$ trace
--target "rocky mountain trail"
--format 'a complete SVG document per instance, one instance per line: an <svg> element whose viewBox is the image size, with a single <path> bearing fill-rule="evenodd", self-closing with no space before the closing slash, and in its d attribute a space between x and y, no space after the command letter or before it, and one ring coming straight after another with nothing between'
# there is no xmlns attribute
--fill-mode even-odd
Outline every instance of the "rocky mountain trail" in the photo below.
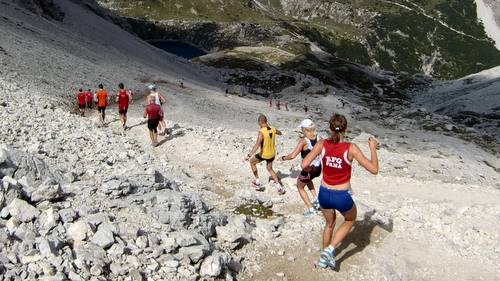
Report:
<svg viewBox="0 0 500 281"><path fill-rule="evenodd" d="M379 91L375 94L340 91L308 76L297 76L310 84L304 92L301 83L283 90L278 97L290 102L290 111L270 107L268 99L260 95L224 93L227 86L216 81L220 72L203 68L155 49L99 17L76 1L54 1L66 15L63 23L45 18L0 0L0 20L9 19L0 29L1 46L9 56L0 55L0 280L329 280L334 279L357 280L491 280L500 275L499 260L500 182L497 155L476 145L467 138L458 139L447 116L412 108L411 101ZM303 217L304 206L295 188L296 176L300 170L299 161L276 161L274 165L287 188L286 195L281 195L269 184L262 193L251 189L251 168L243 159L255 141L258 128L256 120L259 113L265 113L273 125L285 132L277 140L278 156L291 152L299 138L297 126L306 116L315 120L320 136L327 136L327 120L333 111L349 116L348 137L365 151L367 137L374 134L380 141L380 174L373 178L355 164L352 181L354 198L358 208L358 223L336 253L339 265L335 271L314 268L321 249L322 216ZM114 97L117 82L124 82L136 95L129 109L128 130L121 129L115 103L107 108L107 127L99 128L96 110L87 111L85 118L76 114L74 88L93 87L101 81ZM151 147L143 117L145 85L154 82L166 96L165 114L169 132L158 147ZM436 122L444 131L421 130L424 122ZM269 182L264 166L259 167L262 182ZM376 80L391 83L391 78L374 75ZM180 77L186 77L183 87L177 87ZM306 114L302 107L306 101L311 110ZM368 68L359 70L369 74Z"/></svg>

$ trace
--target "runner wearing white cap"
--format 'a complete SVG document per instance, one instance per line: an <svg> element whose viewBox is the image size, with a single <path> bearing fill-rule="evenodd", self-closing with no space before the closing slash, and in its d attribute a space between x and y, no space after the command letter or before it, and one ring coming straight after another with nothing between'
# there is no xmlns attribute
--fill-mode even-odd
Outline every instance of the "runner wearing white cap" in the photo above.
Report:
<svg viewBox="0 0 500 281"><path fill-rule="evenodd" d="M321 160L319 155L307 168L303 169L297 179L297 187L300 195L307 207L306 211L304 212L304 216L312 216L317 214L318 203L316 191L312 180L321 175ZM308 153L312 150L314 146L320 139L316 132L314 123L310 119L306 119L301 122L299 127L302 131L303 136L299 141L295 149L290 154L281 157L281 161L291 160L295 159L300 152L302 159L304 159ZM305 186L307 186L312 196L312 201L305 189Z"/></svg>
<svg viewBox="0 0 500 281"><path fill-rule="evenodd" d="M166 100L164 96L157 91L157 86L154 84L152 84L148 86L149 92L147 103L149 105L150 101L160 106L161 107L162 115L164 116L163 110L163 106L166 102ZM167 130L166 123L164 119L163 118L160 122L158 127L159 135L163 135L165 134Z"/></svg>

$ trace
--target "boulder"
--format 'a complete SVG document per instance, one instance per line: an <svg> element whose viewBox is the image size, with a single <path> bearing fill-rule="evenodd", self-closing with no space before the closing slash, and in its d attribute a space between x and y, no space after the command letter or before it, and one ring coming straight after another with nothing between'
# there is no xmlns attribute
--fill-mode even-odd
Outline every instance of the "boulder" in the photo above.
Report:
<svg viewBox="0 0 500 281"><path fill-rule="evenodd" d="M56 226L57 226L59 219L59 214L52 208L50 208L41 213L41 214L39 218L40 231L44 233L47 233Z"/></svg>
<svg viewBox="0 0 500 281"><path fill-rule="evenodd" d="M91 242L95 244L104 249L107 249L112 246L115 242L115 240L113 234L110 230L106 228L100 227L97 232L96 231L92 238Z"/></svg>
<svg viewBox="0 0 500 281"><path fill-rule="evenodd" d="M41 237L37 238L37 247L39 251L42 256L50 258L50 257L58 255L56 247L52 243L51 244L47 238L46 238Z"/></svg>
<svg viewBox="0 0 500 281"><path fill-rule="evenodd" d="M253 239L251 234L252 228L247 221L246 216L242 215L231 217L227 225L221 226L216 227L217 239L222 242L233 243L233 246L236 247L249 242Z"/></svg>
<svg viewBox="0 0 500 281"><path fill-rule="evenodd" d="M39 217L40 213L40 211L22 199L16 198L12 200L12 201L8 206L8 211L11 216L16 218L17 219L22 222L28 222L33 220Z"/></svg>
<svg viewBox="0 0 500 281"><path fill-rule="evenodd" d="M41 184L32 191L31 190L30 197L31 201L36 202L48 200L49 201L55 200L60 198L63 196L63 192L60 184L55 180L51 178L48 178Z"/></svg>
<svg viewBox="0 0 500 281"><path fill-rule="evenodd" d="M81 241L85 241L87 238L89 233L91 233L91 229L88 223L83 221L77 221L77 222L70 224L68 228L66 233L69 240L75 242Z"/></svg>
<svg viewBox="0 0 500 281"><path fill-rule="evenodd" d="M231 259L229 255L225 253L219 251L215 251L203 261L200 268L200 274L201 276L210 277L218 277L222 272L224 268L229 262Z"/></svg>
<svg viewBox="0 0 500 281"><path fill-rule="evenodd" d="M61 220L65 223L69 223L74 221L78 216L76 211L72 208L67 208L63 209L58 212Z"/></svg>
<svg viewBox="0 0 500 281"><path fill-rule="evenodd" d="M4 176L0 181L0 210L11 203L13 199L18 198L22 198L22 188L19 182L16 180L8 176Z"/></svg>
<svg viewBox="0 0 500 281"><path fill-rule="evenodd" d="M197 246L192 246L180 248L179 253L185 257L183 258L188 258L194 263L196 263L202 259L206 255L209 250L205 245L195 245Z"/></svg>

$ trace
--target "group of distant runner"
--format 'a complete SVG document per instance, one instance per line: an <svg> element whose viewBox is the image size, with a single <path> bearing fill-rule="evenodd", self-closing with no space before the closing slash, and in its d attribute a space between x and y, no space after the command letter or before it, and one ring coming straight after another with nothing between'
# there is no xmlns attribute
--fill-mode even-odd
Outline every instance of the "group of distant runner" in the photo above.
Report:
<svg viewBox="0 0 500 281"><path fill-rule="evenodd" d="M321 209L326 222L323 232L323 249L320 257L316 265L321 268L335 268L335 249L352 229L357 215L357 210L351 195L351 181L352 163L355 159L360 165L373 174L378 174L377 140L371 137L367 140L370 150L370 160L366 157L356 144L345 141L345 134L347 130L347 121L344 115L334 114L329 121L329 136L324 139L317 134L315 125L311 119L304 119L299 125L302 135L295 149L290 154L279 157L281 161L293 160L300 154L302 158L301 171L297 178L297 184L298 191L307 208L303 215L308 216L313 216ZM276 157L276 136L283 135L281 131L269 125L266 115L261 115L257 118L260 130L255 144L244 160L250 161L251 170L256 178L251 183L257 191L263 191L265 186L260 182L256 165L265 160L267 169L273 180L278 194L284 194L286 190L280 179L274 170L272 164ZM334 233L337 209L344 217L344 221ZM312 180L322 174L322 180L318 194ZM306 185L310 191L311 197L307 194L305 189Z"/></svg>
<svg viewBox="0 0 500 281"><path fill-rule="evenodd" d="M371 137L367 140L370 150L370 160L366 157L356 144L344 141L347 130L347 121L344 115L334 114L329 121L329 136L325 138L320 137L312 120L308 119L303 120L299 125L302 135L292 153L278 157L282 161L294 160L300 153L302 159L301 170L296 183L300 197L306 205L305 216L309 217L317 214L320 209L323 214L326 222L323 232L323 248L320 258L316 265L322 268L335 268L335 249L347 235L353 226L356 218L357 211L356 206L351 196L351 181L352 163L355 159L360 165L373 174L378 174L377 140ZM252 184L256 191L262 191L266 188L259 178L257 164L265 161L267 170L271 177L277 192L281 195L286 194L286 189L277 173L273 170L273 163L277 155L276 146L276 138L283 133L270 125L266 116L261 114L257 120L260 127L256 142L245 158L250 164L254 177ZM158 146L158 135L166 134L166 126L162 107L166 102L166 98L157 91L157 87L153 84L148 86L149 92L144 112L152 146ZM105 111L109 101L108 93L101 84L94 95L89 89L86 93L81 88L77 94L77 100L80 111L83 117L86 108L92 108L94 101L100 114L101 126L105 126ZM120 82L116 99L123 129L127 129L126 123L128 107L132 100L132 92L128 90ZM337 209L344 217L344 221L334 233ZM312 180L323 175L318 193ZM309 191L310 195L306 192L305 186Z"/></svg>
<svg viewBox="0 0 500 281"><path fill-rule="evenodd" d="M276 109L281 110L282 104L280 99L275 99L274 102L275 102L274 105L276 108ZM289 111L289 102L287 101L285 101L284 104L285 111ZM304 112L308 114L309 108L307 104L304 104L303 107ZM269 107L273 107L273 99L272 96L269 100Z"/></svg>
<svg viewBox="0 0 500 281"><path fill-rule="evenodd" d="M148 86L149 92L147 99L147 104L144 111L144 116L147 120L147 125L152 146L158 146L158 135L164 135L166 132L166 126L162 105L166 103L165 97L158 92L156 85L153 84ZM95 94L89 89L86 91L79 89L76 96L78 106L81 116L85 116L86 109L92 109L95 103L99 114L100 127L108 126L105 121L106 117L106 110L110 101L110 96L102 84L99 84ZM123 130L127 130L127 115L129 106L133 98L133 93L125 88L124 84L120 83L118 86L118 90L115 100L118 106L118 112Z"/></svg>

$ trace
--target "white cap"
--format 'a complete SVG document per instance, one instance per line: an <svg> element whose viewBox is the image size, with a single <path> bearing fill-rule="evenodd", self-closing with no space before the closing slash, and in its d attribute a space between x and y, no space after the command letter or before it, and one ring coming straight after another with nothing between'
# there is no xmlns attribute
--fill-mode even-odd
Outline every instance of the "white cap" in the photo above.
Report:
<svg viewBox="0 0 500 281"><path fill-rule="evenodd" d="M156 85L154 84L150 84L149 86L148 84L148 89L151 90L155 89L156 87Z"/></svg>
<svg viewBox="0 0 500 281"><path fill-rule="evenodd" d="M308 119L304 119L301 123L299 127L300 128L310 128L314 126L314 124L312 120Z"/></svg>

